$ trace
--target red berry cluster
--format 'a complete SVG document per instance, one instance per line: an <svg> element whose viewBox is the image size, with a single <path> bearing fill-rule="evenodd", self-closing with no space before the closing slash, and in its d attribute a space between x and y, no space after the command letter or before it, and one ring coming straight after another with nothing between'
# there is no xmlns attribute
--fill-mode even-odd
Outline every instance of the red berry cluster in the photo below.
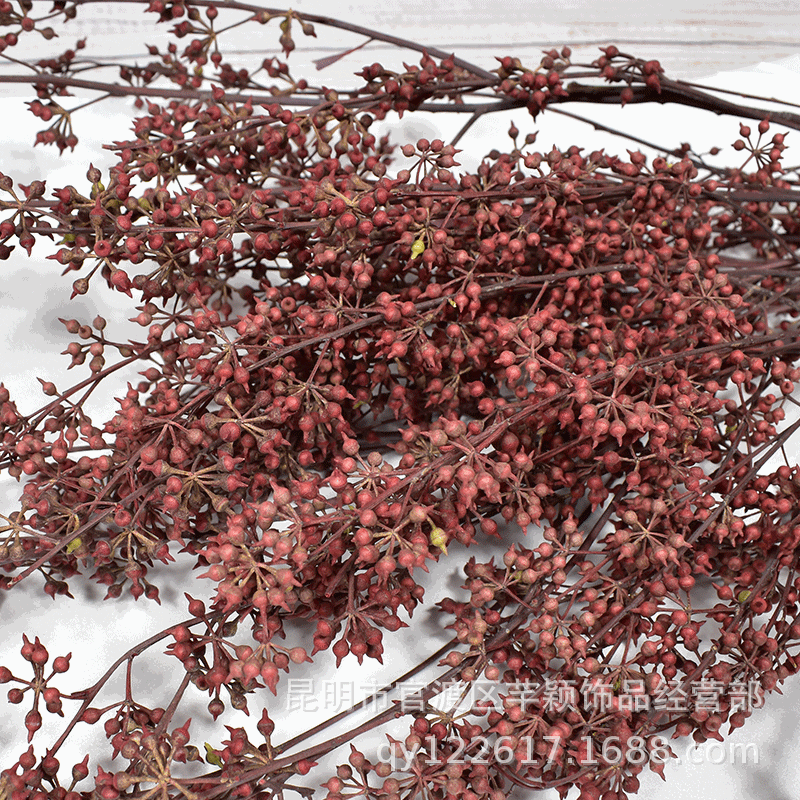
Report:
<svg viewBox="0 0 800 800"><path fill-rule="evenodd" d="M0 530L0 586L9 590L37 571L54 600L85 575L107 587L106 598L160 599L150 568L191 557L217 592L210 608L187 594L189 618L152 638L181 662L180 686L163 707L95 700L114 669L137 658L143 647L123 655L100 683L67 699L81 702L72 723L103 724L113 752L129 764L88 784L86 759L62 779L55 758L63 737L39 759L30 748L4 776L14 800L140 797L155 786L162 797L241 797L279 791L354 734L308 747L302 738L272 747L275 725L264 711L258 746L238 727L220 747L191 745L188 725L171 728L182 697L191 690L206 693L212 719L279 688L281 675L330 647L338 665L350 655L381 660L385 641L424 600L418 574L478 539L504 539L493 561L467 563L463 597L442 601L439 616L455 635L441 653L442 680L496 683L503 702L443 713L432 705L436 684L422 689L404 750L415 755L402 766L369 759L358 747L324 784L329 796L500 798L513 787L581 789L583 799L617 800L638 789L641 745L658 752L660 734L716 739L751 713L736 702L743 684L760 695L796 672L800 470L796 464L764 469L795 429L783 424L798 380L797 171L784 166L785 135L772 125L799 126L790 113L759 117L757 141L743 122L734 150L748 155L735 169L710 168L688 145L665 159L630 150L625 158L576 146L538 153L512 124L509 147L491 150L474 172L457 171L459 148L440 139L401 144L408 167L392 172L393 146L376 123L419 107L482 114L516 107L533 116L556 103L676 101L722 113L756 114L666 79L658 62L643 62L609 47L593 64L574 64L569 48L547 52L537 68L505 56L494 73L416 45L421 63L394 72L375 62L358 73L365 83L349 93L294 80L286 64L268 57L257 70L234 70L216 49L223 8L153 1L148 10L176 22L175 37L196 36L182 51L173 41L152 65L119 67L144 109L107 176L90 165L86 189L19 186L0 175L0 257L57 231L62 243L51 257L73 275L72 295L88 293L95 275L130 298L140 340L117 341L107 319L65 320L71 366L89 365L89 377L67 390L43 379L45 406L24 415L0 386L0 466L25 483L20 507ZM608 707L549 708L541 691L522 704L511 687L551 682L613 688ZM62 695L43 678L44 647L25 640L36 679L8 695L13 703L33 689L28 739L39 729L38 698L59 714ZM292 24L348 28L346 23L288 12L270 15L239 2L226 4L259 25L280 18L280 48L290 53ZM85 401L121 369L135 375L111 419L94 422ZM717 707L656 708L666 688L707 681L718 687ZM621 764L591 764L586 747L618 741ZM472 751L490 741L493 756L458 761L458 741ZM30 110L47 121L68 111L37 99ZM635 708L621 700L619 686L635 678L640 684ZM32 85L69 86L52 64ZM394 707L362 727L365 733L395 718ZM258 72L281 83L265 95ZM197 765L173 775L171 763ZM713 590L714 606L697 601Z"/></svg>
<svg viewBox="0 0 800 800"><path fill-rule="evenodd" d="M40 699L44 700L46 711L63 717L62 698L70 696L62 695L60 691L49 683L55 675L66 672L69 668L71 654L55 658L52 663L50 674L45 678L45 666L49 658L48 651L36 636L33 644L23 633L23 645L20 652L23 658L32 665L34 673L32 681L16 678L7 667L0 667L0 683L8 683L12 681L23 684L23 688L15 687L8 691L8 702L14 704L19 704L23 702L28 691L32 691L33 705L26 715L24 722L29 743L42 725L42 716L39 710ZM50 774L54 774L58 767L57 760Z"/></svg>
<svg viewBox="0 0 800 800"><path fill-rule="evenodd" d="M554 49L545 54L537 69L530 69L523 66L519 59L506 56L499 60L501 65L497 72L502 81L495 90L516 100L524 101L530 114L534 118L544 109L548 102L555 98L568 98L568 91L564 88L562 78L564 70L570 66L571 49L565 46L560 52Z"/></svg>

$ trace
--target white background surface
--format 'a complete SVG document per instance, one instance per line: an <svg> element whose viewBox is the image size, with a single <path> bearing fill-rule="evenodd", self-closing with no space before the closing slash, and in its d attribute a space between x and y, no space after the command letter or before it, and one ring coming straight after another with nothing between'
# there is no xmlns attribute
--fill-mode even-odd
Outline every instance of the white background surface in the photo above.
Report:
<svg viewBox="0 0 800 800"><path fill-rule="evenodd" d="M445 7L405 1L390 3L342 2L334 12L343 18L453 50L486 68L494 69L493 55L513 54L533 60L542 47L591 41L618 44L646 38L650 44L629 44L627 51L660 59L669 76L696 79L724 69L741 68L710 79L716 85L800 100L800 57L791 42L799 15L793 3L638 3L561 3L555 8L530 3L505 6L463 0ZM23 631L41 636L53 657L72 650L74 665L61 684L75 690L98 678L121 651L186 617L183 590L207 599L211 586L172 564L161 583L162 607L127 597L99 605L105 589L73 582L74 602L61 597L55 603L41 593L35 577L26 588L0 597L0 662L14 669L23 665L18 653ZM17 249L10 260L1 264L0 301L0 353L3 359L0 375L23 411L29 412L43 403L36 376L53 379L63 388L83 377L82 371L63 372L68 360L58 354L70 340L56 317L75 317L88 322L100 311L119 332L132 312L127 299L95 285L89 295L66 304L71 279L59 278L55 262L43 260L48 248L39 244L29 260ZM641 796L650 799L724 797L790 799L800 778L796 709L800 700L800 686L788 683L784 697L776 696L729 740L758 743L761 763L747 766L667 765L664 785L656 775L642 774ZM104 142L127 137L130 105L126 100L86 110L77 122L83 141L75 153L59 159L54 150L29 149L38 121L24 111L19 87L0 87L0 112L4 125L0 169L23 183L46 175L51 189L71 182L84 187L87 163L110 163L98 148ZM676 111L672 108L629 108L604 109L604 118L673 147L688 138L698 150L731 142L737 136L738 120ZM391 646L388 640L384 669L372 662L359 669L350 656L336 678L365 684L391 681L446 640L445 632L421 610ZM143 53L142 43L159 40L131 7L103 3L72 24L75 39L85 31L97 37L86 52L96 55ZM537 149L576 143L623 152L627 144L546 113L537 120ZM141 700L159 704L161 682L171 687L180 676L176 659L157 655L164 647L156 647L154 657L137 671ZM12 763L27 746L18 735L26 706L9 707L0 693L0 769ZM282 740L317 722L320 716L280 712L286 697L284 676L277 700L268 695L270 712L278 724L274 741ZM448 134L459 125L439 118L414 122L407 116L395 130L398 140ZM465 144L481 155L508 129L508 117L476 125ZM431 572L427 604L456 591L461 579L448 574L452 561ZM322 682L335 676L332 660L322 653L291 675ZM198 694L176 714L177 724L192 716L194 731L205 716L203 698ZM90 738L59 754L65 772L95 746ZM364 49L352 68L377 60L398 63L408 54L392 59L379 48ZM35 739L38 754L51 732L56 737L64 721L44 713L46 726ZM305 50L301 36L291 63L305 64L331 50ZM332 13L330 2L295 3L298 12ZM0 510L11 511L20 488L11 486ZM225 722L253 727L261 710L252 700L250 721ZM794 153L794 132L789 137L788 163L800 162L800 148ZM213 728L204 737L217 747L226 734ZM250 37L236 45L240 51L263 48ZM513 118L524 136L527 122L518 112ZM110 703L121 684L112 682L105 696ZM598 53L594 46L584 49L587 59ZM341 45L360 42L342 35ZM65 715L78 704L65 702ZM72 43L66 36L58 48ZM118 396L124 380L112 392ZM263 55L273 54L264 43Z"/></svg>

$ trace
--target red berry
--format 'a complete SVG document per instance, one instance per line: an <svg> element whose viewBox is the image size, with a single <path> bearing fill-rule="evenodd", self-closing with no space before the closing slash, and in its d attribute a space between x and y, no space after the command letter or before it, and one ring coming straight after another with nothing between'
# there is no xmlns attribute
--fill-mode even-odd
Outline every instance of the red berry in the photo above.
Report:
<svg viewBox="0 0 800 800"><path fill-rule="evenodd" d="M18 704L22 702L23 698L23 691L18 688L12 688L8 693L8 701L13 704Z"/></svg>
<svg viewBox="0 0 800 800"><path fill-rule="evenodd" d="M35 710L31 710L26 714L25 721L25 726L28 731L28 741L30 741L35 733L41 728L42 722L41 714Z"/></svg>

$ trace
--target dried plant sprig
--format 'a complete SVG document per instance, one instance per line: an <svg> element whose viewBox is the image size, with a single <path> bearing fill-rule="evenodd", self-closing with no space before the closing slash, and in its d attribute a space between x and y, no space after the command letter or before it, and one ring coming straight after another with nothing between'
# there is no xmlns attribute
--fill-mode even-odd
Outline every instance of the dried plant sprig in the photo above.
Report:
<svg viewBox="0 0 800 800"><path fill-rule="evenodd" d="M33 74L0 77L36 87L31 111L49 124L37 141L72 148L77 136L61 99L74 90L136 96L143 111L107 176L90 165L86 190L0 179L0 258L43 237L61 239L53 259L75 276L72 296L88 293L93 277L130 296L143 341L116 341L106 320L65 320L72 366L88 363L91 375L65 391L42 379L46 405L24 415L0 386L0 466L24 483L20 509L2 518L0 587L10 590L37 574L54 600L87 577L107 586L107 597L160 598L148 569L191 557L216 586L212 609L187 594L189 618L125 653L99 682L76 694L54 687L70 656L52 661L39 638L22 642L33 679L0 669L11 703L29 703L24 722L30 742L42 726L40 706L63 716L64 700L80 702L61 736L40 755L31 747L3 772L3 793L14 800L280 796L311 793L303 781L320 757L351 743L350 757L324 784L328 798L505 797L512 787L581 789L581 799L615 800L636 792L643 768L661 771L670 753L665 735L706 740L741 725L765 693L796 672L800 469L794 462L766 471L799 424L784 424L799 376L797 170L784 166L785 128L798 128L793 111L763 113L665 76L662 67L607 47L592 64L573 64L569 48L548 51L537 65L502 56L493 71L420 45L338 21L242 4L150 2L148 10L174 23L175 40L148 65L116 65L121 83L78 77L96 70L73 51L38 63ZM438 654L443 674L416 693L414 711L395 705L352 730L309 747L307 740L342 719L274 745L275 723L264 709L258 745L232 727L222 749L198 747L173 720L187 691L207 692L212 719L278 692L281 674L330 647L337 661L383 657L383 634L403 627L424 596L418 573L474 540L502 535L496 560L467 563L464 595L438 604L454 640ZM377 121L420 110L468 113L458 145L478 116L517 107L532 116L575 102L670 102L758 121L756 134L742 121L736 167L709 166L689 147L650 159L637 150L623 158L574 146L541 154L512 123L508 148L492 150L474 172L458 170L459 149L441 140L398 143L409 166L394 173L395 144L373 133ZM247 24L277 23L284 56L294 50L293 30L325 25L418 52L419 64L364 66L354 86L334 91L297 78L276 55L249 72L224 61L222 17L234 11ZM174 693L153 710L136 701L128 681L124 699L93 705L113 672L165 638L181 666ZM66 778L56 756L77 724L101 722L123 769L112 774L85 758ZM86 4L78 1L36 18L33 4L1 3L4 50ZM85 404L111 374L132 367L138 374L110 420L94 423ZM414 720L388 760L369 760L357 738L406 713ZM499 703L466 705L469 689L482 681L500 686ZM464 690L448 711L433 703L449 680ZM553 705L551 690L581 687L584 700ZM317 625L309 642L294 623L302 619ZM686 707L663 702L670 692L687 697ZM542 533L528 548L519 533L528 529ZM713 706L694 691L715 691ZM172 768L194 762L190 777ZM713 607L697 602L713 589Z"/></svg>

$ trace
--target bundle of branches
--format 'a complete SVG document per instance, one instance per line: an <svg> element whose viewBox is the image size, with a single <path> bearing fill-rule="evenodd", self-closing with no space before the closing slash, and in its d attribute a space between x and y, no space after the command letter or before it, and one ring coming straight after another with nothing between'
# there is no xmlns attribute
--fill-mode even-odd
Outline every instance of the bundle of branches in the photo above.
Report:
<svg viewBox="0 0 800 800"><path fill-rule="evenodd" d="M134 97L140 112L107 175L92 167L82 188L0 180L0 256L12 261L42 238L80 296L99 281L129 296L142 340L118 341L106 320L65 320L72 366L88 363L90 375L69 389L43 378L44 406L28 414L0 387L0 466L24 484L20 508L2 517L0 586L8 592L38 579L57 605L69 603L69 582L97 580L111 603L125 592L158 602L153 563L195 560L216 589L210 605L193 598L171 627L122 655L102 679L76 693L58 690L70 656L51 658L39 637L22 645L33 676L0 668L33 743L3 772L2 795L16 800L280 797L323 785L329 798L500 798L547 786L609 800L636 793L643 768L663 771L672 738L716 739L742 725L766 692L797 671L800 520L800 470L795 462L765 468L798 427L785 421L798 377L798 172L784 163L785 129L800 127L791 111L769 112L665 76L662 67L606 47L593 63L573 63L569 49L547 51L537 64L502 56L494 69L340 21L234 2L152 0L146 10L171 26L176 40L144 65L89 63L74 49L0 80L29 83L38 95L29 108L47 124L37 140L66 149L77 143L69 104L72 93ZM421 666L440 665L437 679L354 729L312 745L308 735L281 741L269 712L283 673L330 647L338 663L382 656L385 631L396 632L425 600L419 574L477 540L494 543L495 559L467 562L464 595L439 603L439 618L454 637ZM740 120L739 166L715 166L688 145L653 158L629 149L624 157L575 145L542 153L515 125L473 173L458 166L472 122L510 108L538 122L574 103L675 103ZM314 25L415 51L419 62L366 65L347 89L316 86L316 72L298 80L282 58L294 50L293 31L314 37ZM124 697L110 697L106 683L117 668L132 670L144 649L167 643L177 676L159 708L138 701L128 680ZM255 702L262 709L257 738L235 726L219 748L193 745L180 703L204 692L214 721ZM46 15L24 0L0 3L4 51L75 16L88 2L59 0ZM225 29L279 25L281 53L250 70L232 67L221 49ZM403 113L465 114L465 123L455 139L405 142L374 134ZM91 419L86 402L119 372L137 374L110 420ZM84 728L103 723L110 746L76 764L59 764L59 750ZM362 737L405 715L409 728L374 755ZM67 716L59 739L41 743L42 711ZM498 688L496 703L465 701L481 680ZM348 743L335 774L314 768L315 761ZM443 680L463 689L450 705L440 703Z"/></svg>

